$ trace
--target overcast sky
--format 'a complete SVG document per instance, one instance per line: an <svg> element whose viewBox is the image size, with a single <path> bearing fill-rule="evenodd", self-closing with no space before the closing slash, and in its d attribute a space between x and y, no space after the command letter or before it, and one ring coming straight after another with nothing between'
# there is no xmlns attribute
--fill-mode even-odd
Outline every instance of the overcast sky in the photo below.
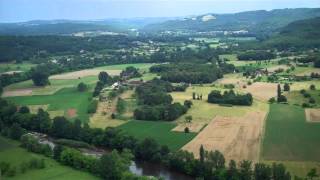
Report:
<svg viewBox="0 0 320 180"><path fill-rule="evenodd" d="M64 19L83 20L94 19L117 18L148 17L171 17L193 15L197 15L207 13L231 13L250 10L257 10L264 9L266 10L288 8L309 7L320 7L320 0L0 0L0 22L19 22L38 19L46 20L51 19Z"/></svg>

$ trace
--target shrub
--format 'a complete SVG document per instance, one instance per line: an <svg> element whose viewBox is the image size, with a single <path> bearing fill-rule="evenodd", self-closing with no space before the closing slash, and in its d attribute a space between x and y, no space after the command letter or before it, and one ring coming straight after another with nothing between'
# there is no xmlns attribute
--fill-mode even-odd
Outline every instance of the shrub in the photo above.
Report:
<svg viewBox="0 0 320 180"><path fill-rule="evenodd" d="M287 98L283 95L281 95L279 96L277 101L280 102L287 102Z"/></svg>
<svg viewBox="0 0 320 180"><path fill-rule="evenodd" d="M314 104L316 102L314 98L311 97L309 100L309 103Z"/></svg>
<svg viewBox="0 0 320 180"><path fill-rule="evenodd" d="M303 108L307 108L311 106L307 103L303 103L302 106Z"/></svg>
<svg viewBox="0 0 320 180"><path fill-rule="evenodd" d="M184 131L185 133L189 133L190 132L188 127L185 127Z"/></svg>
<svg viewBox="0 0 320 180"><path fill-rule="evenodd" d="M304 89L300 90L301 95L302 94L305 94L307 92L305 91L307 90Z"/></svg>
<svg viewBox="0 0 320 180"><path fill-rule="evenodd" d="M192 104L193 105L192 101L188 100L185 100L184 102L184 106L188 108L191 108Z"/></svg>
<svg viewBox="0 0 320 180"><path fill-rule="evenodd" d="M275 103L276 101L274 97L273 97L269 99L269 103Z"/></svg>
<svg viewBox="0 0 320 180"><path fill-rule="evenodd" d="M285 83L284 86L284 91L290 91L290 85L287 83Z"/></svg>
<svg viewBox="0 0 320 180"><path fill-rule="evenodd" d="M308 93L304 93L303 96L306 98L310 98L312 96Z"/></svg>
<svg viewBox="0 0 320 180"><path fill-rule="evenodd" d="M83 92L87 90L87 85L85 83L81 82L80 82L77 87L78 91Z"/></svg>
<svg viewBox="0 0 320 180"><path fill-rule="evenodd" d="M310 90L316 90L316 88L314 84L311 84L310 86Z"/></svg>
<svg viewBox="0 0 320 180"><path fill-rule="evenodd" d="M225 91L222 95L220 91L214 90L210 92L208 96L208 102L211 103L223 104L242 105L252 105L253 99L251 94L250 93L246 94L243 95L234 93L234 91L233 90L227 91Z"/></svg>
<svg viewBox="0 0 320 180"><path fill-rule="evenodd" d="M98 104L98 101L96 100L92 100L88 106L88 108L87 112L91 114L96 112Z"/></svg>

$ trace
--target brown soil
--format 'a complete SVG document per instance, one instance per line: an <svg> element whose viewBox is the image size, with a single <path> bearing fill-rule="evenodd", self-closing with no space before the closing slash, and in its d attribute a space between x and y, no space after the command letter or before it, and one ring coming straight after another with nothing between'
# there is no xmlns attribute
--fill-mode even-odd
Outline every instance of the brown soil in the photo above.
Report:
<svg viewBox="0 0 320 180"><path fill-rule="evenodd" d="M306 118L307 122L316 123L318 122L319 124L320 120L320 109L305 109Z"/></svg>
<svg viewBox="0 0 320 180"><path fill-rule="evenodd" d="M50 76L49 80L50 79L76 79L88 76L96 76L101 72L105 70L89 69L87 70L83 70L72 72L61 74ZM115 75L119 75L121 71L119 70L106 70L107 73L112 76Z"/></svg>
<svg viewBox="0 0 320 180"><path fill-rule="evenodd" d="M277 85L278 84L274 83L256 82L251 85L247 85L247 87L241 89L243 90L250 93L256 98L260 100L267 101L271 98L274 97L276 97L277 89Z"/></svg>
<svg viewBox="0 0 320 180"><path fill-rule="evenodd" d="M259 158L260 148L260 143L263 129L264 121L266 114L267 113L259 111L260 112L252 112L248 113L245 117L225 117L217 116L207 125L205 129L200 132L195 138L183 147L183 149L194 153L195 157L199 157L199 149L202 144L206 150L211 151L218 150L223 153L227 161L232 159L237 161L246 160L250 160L254 162L258 162Z"/></svg>
<svg viewBox="0 0 320 180"><path fill-rule="evenodd" d="M75 109L68 109L67 112L67 116L70 118L76 117L77 115L77 110Z"/></svg>
<svg viewBox="0 0 320 180"><path fill-rule="evenodd" d="M2 97L6 97L17 96L32 96L32 91L33 93L32 89L21 89L17 90L5 90L2 95Z"/></svg>
<svg viewBox="0 0 320 180"><path fill-rule="evenodd" d="M193 122L191 123L181 123L177 125L173 130L172 128L172 131L183 132L185 131L183 130L187 127L188 127L190 132L198 132L207 124L203 122Z"/></svg>

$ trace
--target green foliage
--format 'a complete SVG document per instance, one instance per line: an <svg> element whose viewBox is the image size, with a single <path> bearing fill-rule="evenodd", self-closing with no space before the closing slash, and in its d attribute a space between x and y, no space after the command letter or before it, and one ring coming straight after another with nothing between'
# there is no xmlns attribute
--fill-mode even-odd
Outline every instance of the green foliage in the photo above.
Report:
<svg viewBox="0 0 320 180"><path fill-rule="evenodd" d="M125 101L121 98L118 98L117 104L116 107L117 112L120 114L124 113L126 110L126 105Z"/></svg>
<svg viewBox="0 0 320 180"><path fill-rule="evenodd" d="M49 73L47 72L49 72L46 68L40 67L36 67L36 68L31 70L31 78L35 86L42 86L49 85L50 83L48 77L49 77Z"/></svg>
<svg viewBox="0 0 320 180"><path fill-rule="evenodd" d="M87 109L89 110L87 112L90 114L96 113L97 108L98 104L98 100L91 100L91 102L89 104Z"/></svg>
<svg viewBox="0 0 320 180"><path fill-rule="evenodd" d="M268 60L273 59L277 56L276 55L270 52L266 51L248 51L240 54L238 54L237 58L240 60Z"/></svg>
<svg viewBox="0 0 320 180"><path fill-rule="evenodd" d="M78 91L82 92L86 91L88 87L87 86L85 83L81 82L80 82L77 87Z"/></svg>
<svg viewBox="0 0 320 180"><path fill-rule="evenodd" d="M235 94L233 90L227 91L225 91L222 95L220 91L216 90L213 91L211 91L208 96L208 102L211 103L224 104L241 105L245 105L249 106L252 105L253 99L251 94L250 93L242 95L240 94Z"/></svg>

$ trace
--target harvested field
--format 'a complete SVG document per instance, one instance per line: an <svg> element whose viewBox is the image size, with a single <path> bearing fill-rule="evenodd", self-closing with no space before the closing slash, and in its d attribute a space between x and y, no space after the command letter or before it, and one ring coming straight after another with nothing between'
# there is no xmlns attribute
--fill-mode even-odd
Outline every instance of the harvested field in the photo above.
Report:
<svg viewBox="0 0 320 180"><path fill-rule="evenodd" d="M86 69L88 70L83 70L72 72L61 74L50 76L49 79L64 79L62 80L71 79L78 79L84 77L91 76L95 76L99 75L99 73L103 70L91 69ZM112 76L120 74L121 70L106 70L107 73Z"/></svg>
<svg viewBox="0 0 320 180"><path fill-rule="evenodd" d="M173 130L172 128L172 131L183 132L185 131L183 130L187 127L188 127L190 132L198 132L207 124L203 122L193 122L191 123L181 123L177 125Z"/></svg>
<svg viewBox="0 0 320 180"><path fill-rule="evenodd" d="M256 98L260 100L267 101L271 98L274 97L276 97L277 91L277 85L278 84L274 83L256 82L251 85L249 85L245 88L242 88L242 90L243 90L250 93Z"/></svg>
<svg viewBox="0 0 320 180"><path fill-rule="evenodd" d="M320 120L320 109L305 109L306 119L307 122L316 123L318 122L319 124Z"/></svg>
<svg viewBox="0 0 320 180"><path fill-rule="evenodd" d="M259 160L260 146L264 121L266 114L265 112L258 111L247 113L245 117L225 117L217 116L207 125L205 129L198 134L194 139L183 147L183 149L188 151L193 152L196 157L199 157L199 149L202 144L206 150L211 151L218 150L223 153L227 161L232 159L237 161L246 160L250 160L256 162Z"/></svg>
<svg viewBox="0 0 320 180"><path fill-rule="evenodd" d="M73 108L69 109L67 111L67 117L72 118L76 117L77 115L77 110Z"/></svg>
<svg viewBox="0 0 320 180"><path fill-rule="evenodd" d="M5 90L2 95L2 97L6 97L19 96L31 96L32 94L32 89L19 89L17 90Z"/></svg>

